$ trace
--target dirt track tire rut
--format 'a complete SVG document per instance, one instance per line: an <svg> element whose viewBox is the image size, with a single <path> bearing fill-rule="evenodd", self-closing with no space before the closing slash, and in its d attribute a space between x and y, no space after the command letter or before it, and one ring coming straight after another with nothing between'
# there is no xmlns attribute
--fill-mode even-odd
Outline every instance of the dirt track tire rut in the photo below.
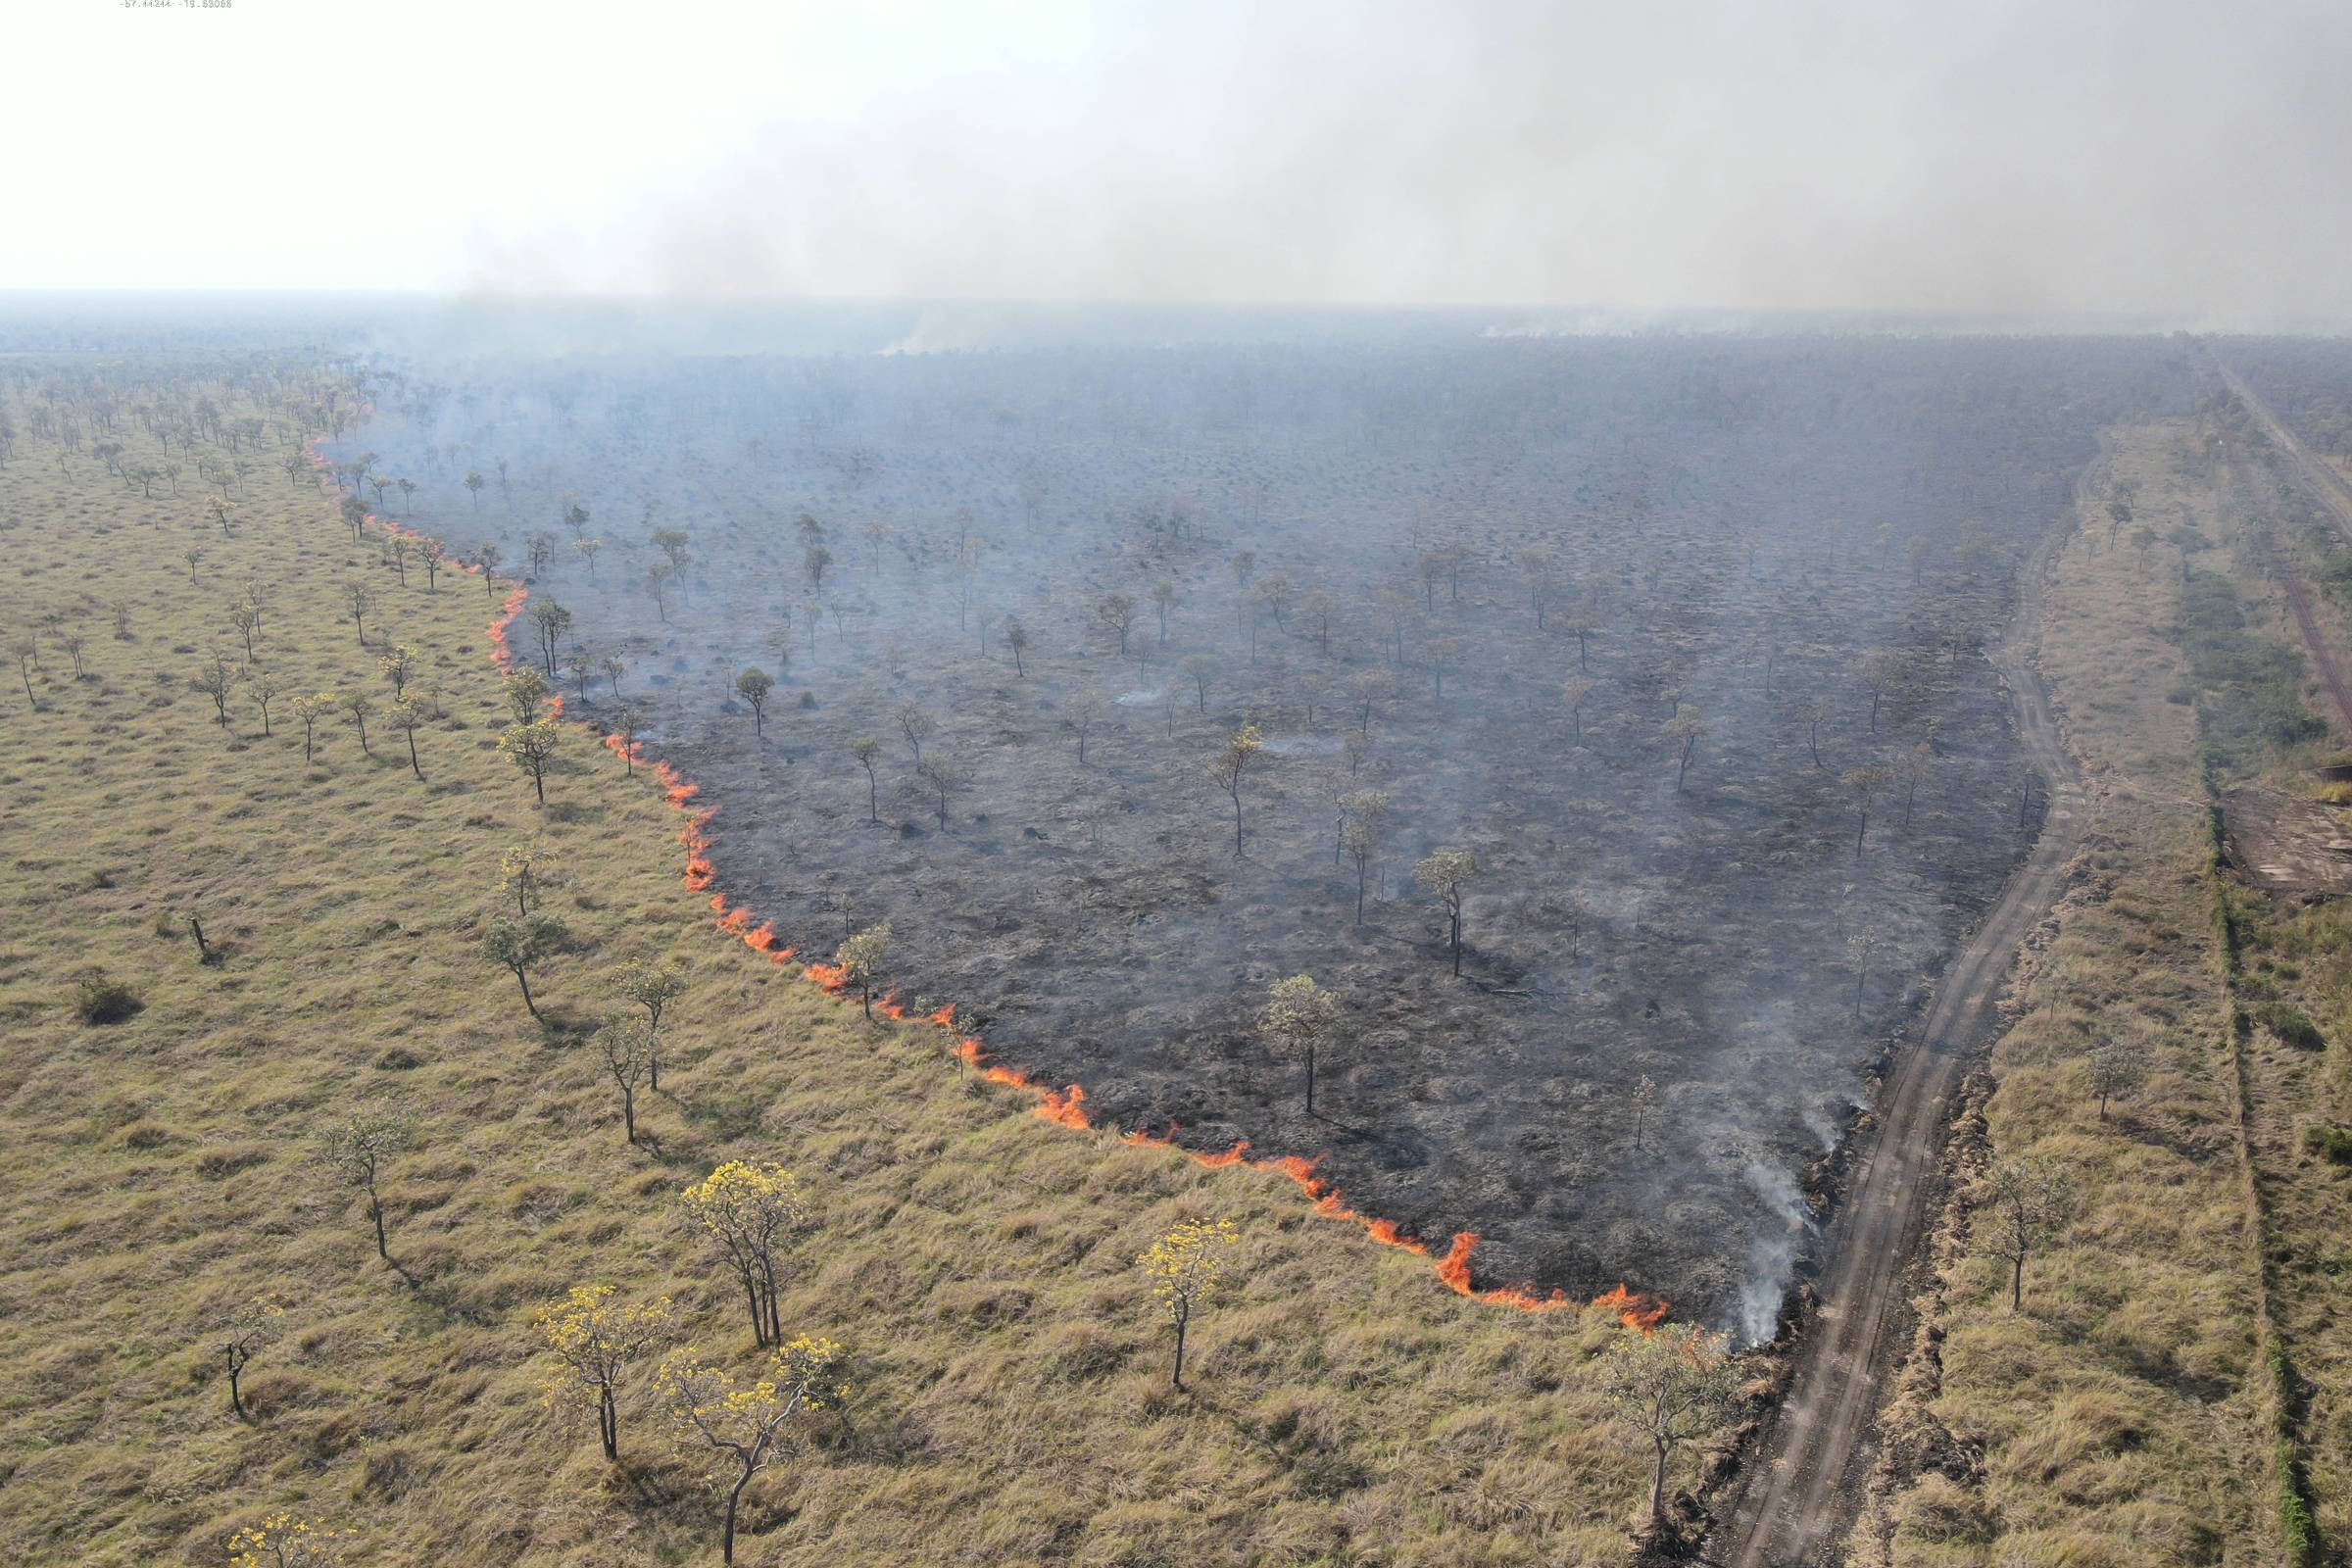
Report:
<svg viewBox="0 0 2352 1568"><path fill-rule="evenodd" d="M2027 655L2041 613L2043 575L2064 535L2054 532L2027 564L2009 632L1992 656L2010 690L2021 747L2050 792L2040 834L1984 923L1951 964L1922 1028L1881 1090L1875 1130L1824 1239L1819 1310L1797 1347L1789 1392L1756 1448L1727 1523L1716 1531L1707 1558L1739 1568L1767 1568L1838 1561L1881 1398L1908 1340L1905 1312L1906 1274L1924 1232L1956 1093L1970 1066L1996 1030L1998 1006L2016 952L2054 903L2080 841L2087 805L2078 770L2061 744L2045 687Z"/></svg>

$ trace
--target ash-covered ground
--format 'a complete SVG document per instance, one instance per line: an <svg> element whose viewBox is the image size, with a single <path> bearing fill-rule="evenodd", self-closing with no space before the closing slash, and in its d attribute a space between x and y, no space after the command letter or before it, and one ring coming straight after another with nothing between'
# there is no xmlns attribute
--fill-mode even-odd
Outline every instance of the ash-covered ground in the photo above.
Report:
<svg viewBox="0 0 2352 1568"><path fill-rule="evenodd" d="M1595 1293L1623 1280L1751 1336L1768 1335L1807 1233L1806 1173L1841 1134L1928 982L1993 898L2034 824L1984 643L2000 631L2023 556L2061 516L2101 427L2129 414L2185 408L2200 389L2188 352L2155 339L1555 339L1484 337L1426 319L1332 334L1251 329L1157 347L1111 339L970 352L681 358L384 357L374 415L334 449L394 480L383 509L469 553L486 540L570 616L556 662L573 715L609 723L623 706L715 806L717 886L815 957L877 920L894 928L894 981L910 1002L957 1002L998 1057L1086 1088L1099 1123L1325 1160L1351 1202L1434 1241L1474 1229L1480 1279ZM1301 972L1339 993L1347 1018L1304 1113L1299 1063L1273 1055L1251 1028L1269 981ZM1450 973L1445 914L1411 869L1441 846L1474 852L1461 978ZM1357 924L1357 867L1339 845L1340 795L1370 788L1390 799ZM1243 848L1209 761L1245 722L1266 739L1241 786ZM921 753L953 760L945 824L899 716L911 704L937 722ZM778 677L760 738L735 683L748 664ZM878 736L876 822L852 739ZM1131 600L1126 653L1103 603Z"/></svg>

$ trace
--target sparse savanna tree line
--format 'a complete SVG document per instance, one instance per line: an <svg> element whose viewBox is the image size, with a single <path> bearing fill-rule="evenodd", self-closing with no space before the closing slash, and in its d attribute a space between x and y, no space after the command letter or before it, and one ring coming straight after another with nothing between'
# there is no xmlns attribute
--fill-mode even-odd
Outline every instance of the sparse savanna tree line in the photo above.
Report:
<svg viewBox="0 0 2352 1568"><path fill-rule="evenodd" d="M664 1197L707 1256L702 1294L735 1295L750 1325L750 1348L715 1343L708 1319L666 1297L587 1278L527 1315L550 1409L594 1422L601 1453L619 1463L625 1421L651 1420L668 1447L712 1467L721 1555L731 1563L741 1500L763 1474L819 1458L859 1395L856 1350L786 1321L784 1298L821 1207L783 1163L734 1157ZM391 733L415 777L427 778L417 732L448 720L426 678L429 658L377 623L389 595L438 592L444 554L389 529L373 572L336 587L372 676L324 684L293 678L272 659L281 581L258 571L221 592L220 642L186 678L217 729L299 740L312 765L343 728L367 757ZM658 1149L641 1097L659 1096L686 975L657 960L629 963L600 976L601 1008L587 1018L549 1005L544 983L551 964L585 952L545 900L569 874L536 842L520 842L499 855L495 906L477 927L484 966L512 982L530 1017L612 1086L614 1121L628 1144ZM84 391L39 400L22 421L73 470L84 427L104 434L103 474L131 483L141 462L114 438L135 423L159 449L222 446L230 459L342 431L366 400L363 390L327 376L275 393L272 415L223 413L256 404L251 386L226 387L183 404ZM1302 691L1290 707L1311 730L1318 707L1356 739L1346 777L1325 792L1360 921L1372 874L1396 841L1395 805L1369 751L1380 716L1398 698L1414 642L1433 702L1469 662L1464 648L1397 615L1394 657ZM1661 1518L1670 1458L1731 1423L1740 1407L1740 1373L1723 1343L1692 1328L1628 1334L1609 1353L1602 1387L1614 1410L1653 1450L1650 1516ZM584 700L595 675L619 699L620 660L577 647L560 605L534 597L523 623L531 642L504 676L501 752L531 783L540 804L564 748L555 700L566 675ZM315 1165L363 1217L362 1243L396 1267L395 1197L409 1163L438 1132L412 1104L379 1099L328 1115L313 1131ZM1188 1343L1220 1294L1244 1287L1250 1241L1230 1220L1197 1215L1160 1233L1136 1257L1169 1343L1170 1382L1184 1389ZM2064 1168L2002 1168L1982 1184L1980 1235L2010 1271L2012 1308L2023 1309L2028 1259L2061 1241L2078 1208ZM1303 1108L1313 1113L1317 1063L1349 1029L1351 1004L1302 973L1268 986L1255 1018L1264 1046L1298 1071ZM222 1378L231 1419L266 1422L247 1397L246 1373L300 1323L301 1304L266 1293L221 1313L205 1328L201 1353ZM1230 564L1239 591L1235 640L1253 649L1262 624L1329 650L1339 611L1240 553ZM1577 674L1562 676L1563 711L1580 739L1596 684L1585 672L1604 595L1554 590L1550 565L1521 561L1536 618L1572 638ZM1235 855L1247 853L1248 804L1280 705L1219 728L1202 769L1233 822ZM886 715L944 831L973 770L940 742L941 720L910 702ZM1439 846L1411 867L1440 920L1448 962L1461 972L1466 901L1485 871L1473 851ZM239 1562L336 1561L346 1533L281 1512L240 1532L229 1550ZM1159 643L1182 593L1163 581L1135 596L1107 593L1091 614L1096 633L1125 656L1155 621ZM1872 812L1907 796L1929 770L1856 759L1838 775L1856 802L1855 855L1863 854ZM1658 676L1659 730L1680 791L1704 729L1682 674ZM1870 732L1933 674L1928 657L1896 655L1856 673ZM893 963L890 927L876 924L844 942L836 965L868 1015ZM60 618L12 642L26 701L41 706L32 677L52 650L83 677L89 635ZM1424 616L1457 599L1476 559L1456 550L1425 556L1413 579ZM959 618L995 645L1023 680L1034 647L1025 624L964 603ZM803 574L813 591L862 554L808 518ZM685 589L691 536L658 529L655 596ZM1203 715L1225 663L1197 649L1171 662ZM233 474L191 526L243 540L232 505L245 474ZM858 735L846 748L865 779L865 813L879 820L880 736ZM1085 767L1100 698L1063 702L1074 766ZM760 737L775 680L755 665L732 682ZM345 484L409 499L416 486L379 481L370 460L342 466ZM2137 1081L2122 1061L2095 1076L2101 1106ZM1798 709L1812 760L1822 768L1820 714ZM1883 951L1865 942L1850 956L1859 988ZM22 460L15 420L0 424L0 461ZM498 551L488 546L473 561L494 600ZM108 608L115 640L134 640L130 611ZM1936 658L1967 648L1965 627L1936 643ZM285 465L290 483L315 482L308 460ZM637 716L619 713L624 767ZM580 533L588 513L574 501L564 520ZM201 583L202 550L191 546L187 567ZM1933 721L1915 745L1934 757ZM199 955L213 956L192 914Z"/></svg>

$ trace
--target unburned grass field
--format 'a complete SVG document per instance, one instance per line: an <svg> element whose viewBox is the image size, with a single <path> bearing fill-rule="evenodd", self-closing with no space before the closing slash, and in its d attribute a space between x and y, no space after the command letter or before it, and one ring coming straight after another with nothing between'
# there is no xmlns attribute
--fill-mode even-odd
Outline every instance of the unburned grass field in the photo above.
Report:
<svg viewBox="0 0 2352 1568"><path fill-rule="evenodd" d="M0 472L0 626L33 640L0 766L0 1558L27 1563L222 1563L230 1534L280 1510L350 1531L357 1562L576 1564L716 1561L718 1505L703 1461L676 1455L636 1372L621 1400L618 1466L603 1461L590 1429L543 1408L531 1309L578 1283L675 1299L680 1340L740 1373L758 1365L737 1291L679 1217L679 1191L727 1158L780 1161L801 1175L815 1215L784 1290L783 1327L843 1342L854 1391L842 1411L813 1418L747 1495L741 1563L1587 1563L1621 1559L1647 1489L1647 1452L1604 1419L1590 1368L1620 1326L1605 1310L1518 1311L1454 1296L1420 1258L1317 1214L1288 1178L1043 1123L1027 1098L963 1071L936 1027L873 1023L712 927L706 899L680 885L679 812L584 731L569 734L544 808L494 746L506 716L485 634L506 585L394 564L265 444L220 525L193 472L144 498L91 454L24 435ZM585 1043L625 961L674 960L691 985L663 1027L671 1057L625 1143L617 1094ZM1135 1259L1171 1223L1230 1217L1243 1232L1238 1279L1195 1325L1189 1396L1168 1387L1166 1329ZM570 940L533 978L547 1027L480 951L504 850L536 843L564 869L544 901ZM312 1158L331 1122L374 1103L406 1107L418 1139L384 1174L391 1265L377 1260L363 1200ZM269 412L291 384L251 369L228 381L113 369L114 403ZM219 652L247 663L229 610L257 582L264 602L251 663L279 682L267 735L251 680L233 688L225 726L191 683ZM282 1334L244 1374L251 1421L231 1415L214 1327L250 1300L282 1306ZM416 778L377 655L408 646L438 713L418 730ZM329 688L375 697L368 753L345 712L320 719L309 764L293 699ZM98 966L136 995L136 1012L105 1025L75 1015L76 980ZM123 411L109 437L159 463L157 443ZM352 580L374 592L362 647L345 597ZM22 433L34 382L12 388ZM199 962L189 912L218 954Z"/></svg>

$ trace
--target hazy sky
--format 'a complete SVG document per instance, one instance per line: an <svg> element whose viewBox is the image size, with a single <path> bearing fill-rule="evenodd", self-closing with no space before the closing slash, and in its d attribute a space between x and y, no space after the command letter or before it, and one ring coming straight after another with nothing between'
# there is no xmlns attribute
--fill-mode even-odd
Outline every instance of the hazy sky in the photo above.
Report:
<svg viewBox="0 0 2352 1568"><path fill-rule="evenodd" d="M0 123L10 172L0 207L0 286L668 290L700 294L2116 311L2223 326L2300 317L2352 319L2352 0L1627 0L1428 4L1191 0L1168 4L728 4L713 0L236 0L226 11L90 0L14 0Z"/></svg>

